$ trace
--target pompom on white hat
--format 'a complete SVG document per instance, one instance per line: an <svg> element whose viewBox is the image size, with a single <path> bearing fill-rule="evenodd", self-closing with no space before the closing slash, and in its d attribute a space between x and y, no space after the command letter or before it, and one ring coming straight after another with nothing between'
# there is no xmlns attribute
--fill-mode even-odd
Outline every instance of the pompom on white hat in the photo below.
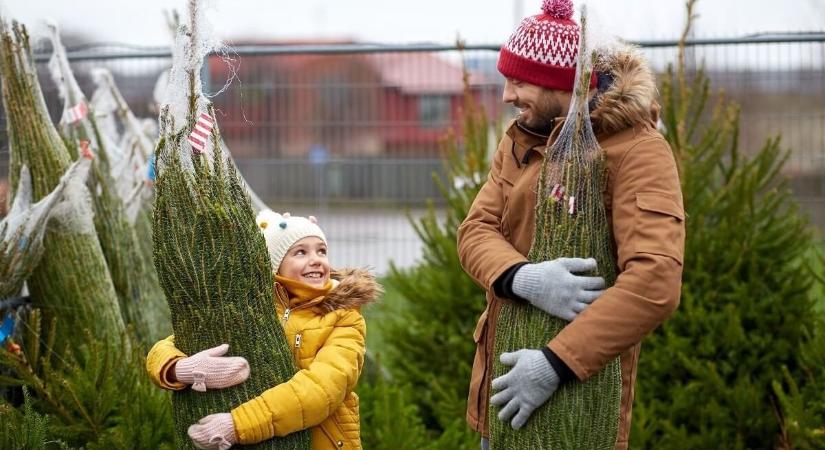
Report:
<svg viewBox="0 0 825 450"><path fill-rule="evenodd" d="M325 235L317 223L317 219L313 216L306 217L292 216L288 213L280 214L270 210L263 210L256 216L256 222L265 239L273 270L277 271L290 247L299 240L311 236L317 237L326 243Z"/></svg>

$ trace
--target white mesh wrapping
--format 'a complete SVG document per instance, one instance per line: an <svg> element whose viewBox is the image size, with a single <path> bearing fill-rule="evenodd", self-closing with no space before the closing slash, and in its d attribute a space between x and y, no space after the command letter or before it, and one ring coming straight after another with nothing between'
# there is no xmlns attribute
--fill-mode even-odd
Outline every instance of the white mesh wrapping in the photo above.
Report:
<svg viewBox="0 0 825 450"><path fill-rule="evenodd" d="M50 218L57 212L68 209L60 207L68 187L72 183L83 185L88 174L89 160L81 159L70 166L53 191L34 204L31 203L33 193L30 173L26 165L21 168L16 196L8 215L0 223L0 271L3 275L3 279L0 283L0 297L13 294L22 284L23 279L37 263L43 252L43 237Z"/></svg>
<svg viewBox="0 0 825 450"><path fill-rule="evenodd" d="M100 133L113 141L118 141L122 132L119 126L117 103L108 84L107 79L111 78L110 72L104 68L94 68L91 72L92 78L97 86L91 97L90 103Z"/></svg>
<svg viewBox="0 0 825 450"><path fill-rule="evenodd" d="M65 184L62 200L53 207L51 219L48 226L61 233L80 234L95 234L94 219L94 211L91 196L86 185L86 181L91 163L89 159L81 158L76 164L78 165L73 175L69 177L64 176L60 182Z"/></svg>

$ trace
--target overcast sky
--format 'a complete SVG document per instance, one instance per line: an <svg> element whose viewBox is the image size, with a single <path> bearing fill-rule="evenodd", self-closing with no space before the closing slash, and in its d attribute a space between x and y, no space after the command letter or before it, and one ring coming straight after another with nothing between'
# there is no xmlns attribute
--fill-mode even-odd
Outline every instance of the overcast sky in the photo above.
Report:
<svg viewBox="0 0 825 450"><path fill-rule="evenodd" d="M539 12L541 0L348 0L208 0L212 10L210 17L221 40L252 39L266 41L286 39L341 38L384 43L430 42L451 43L459 33L467 42L479 44L500 43L511 33L518 18ZM81 31L95 41L154 46L169 44L162 11L171 7L185 12L186 0L0 0L9 15L25 23L37 33L43 18L53 18L66 30ZM696 26L696 35L704 37L728 37L760 32L797 31L822 31L825 27L825 0L705 0L698 3L699 20ZM684 21L684 3L680 0L592 0L587 3L594 13L611 19L606 25L613 34L632 40L643 39L676 38Z"/></svg>

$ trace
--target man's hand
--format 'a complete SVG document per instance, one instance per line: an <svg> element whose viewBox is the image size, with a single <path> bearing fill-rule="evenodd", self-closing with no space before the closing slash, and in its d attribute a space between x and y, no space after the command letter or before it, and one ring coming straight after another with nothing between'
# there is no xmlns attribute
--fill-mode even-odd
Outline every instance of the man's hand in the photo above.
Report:
<svg viewBox="0 0 825 450"><path fill-rule="evenodd" d="M230 387L242 383L248 378L250 370L247 360L242 357L224 357L229 348L227 343L216 347L202 351L192 356L176 361L174 369L174 375L177 380L183 383L192 385L192 389L203 392L209 389L220 389Z"/></svg>
<svg viewBox="0 0 825 450"><path fill-rule="evenodd" d="M545 403L559 386L559 378L542 352L538 350L523 349L512 353L503 353L500 357L501 363L513 367L509 372L497 378L492 381L492 390L500 391L491 397L490 402L495 405L503 406L498 415L499 420L505 422L515 415L511 423L513 429L520 429L527 421L533 411Z"/></svg>
<svg viewBox="0 0 825 450"><path fill-rule="evenodd" d="M220 413L206 416L194 424L189 427L187 432L196 447L200 449L211 450L227 450L237 442L235 434L234 423L230 413Z"/></svg>
<svg viewBox="0 0 825 450"><path fill-rule="evenodd" d="M602 277L579 276L574 274L594 270L598 267L595 259L569 258L557 258L557 259L534 264L527 264L518 269L513 279L512 289L515 294L527 300L534 306L554 316L570 322L604 292L605 282Z"/></svg>

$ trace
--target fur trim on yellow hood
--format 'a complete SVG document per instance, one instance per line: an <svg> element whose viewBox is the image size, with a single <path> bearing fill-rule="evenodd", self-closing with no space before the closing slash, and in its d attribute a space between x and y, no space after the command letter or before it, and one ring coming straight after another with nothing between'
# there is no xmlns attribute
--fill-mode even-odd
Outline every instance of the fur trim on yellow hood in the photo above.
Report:
<svg viewBox="0 0 825 450"><path fill-rule="evenodd" d="M321 298L301 303L300 309L309 307L316 308L325 314L340 309L349 309L358 308L375 301L383 293L383 289L368 270L354 269L332 270L331 275L333 286L329 293ZM275 292L279 297L282 305L290 304L289 295L284 286L276 281Z"/></svg>

